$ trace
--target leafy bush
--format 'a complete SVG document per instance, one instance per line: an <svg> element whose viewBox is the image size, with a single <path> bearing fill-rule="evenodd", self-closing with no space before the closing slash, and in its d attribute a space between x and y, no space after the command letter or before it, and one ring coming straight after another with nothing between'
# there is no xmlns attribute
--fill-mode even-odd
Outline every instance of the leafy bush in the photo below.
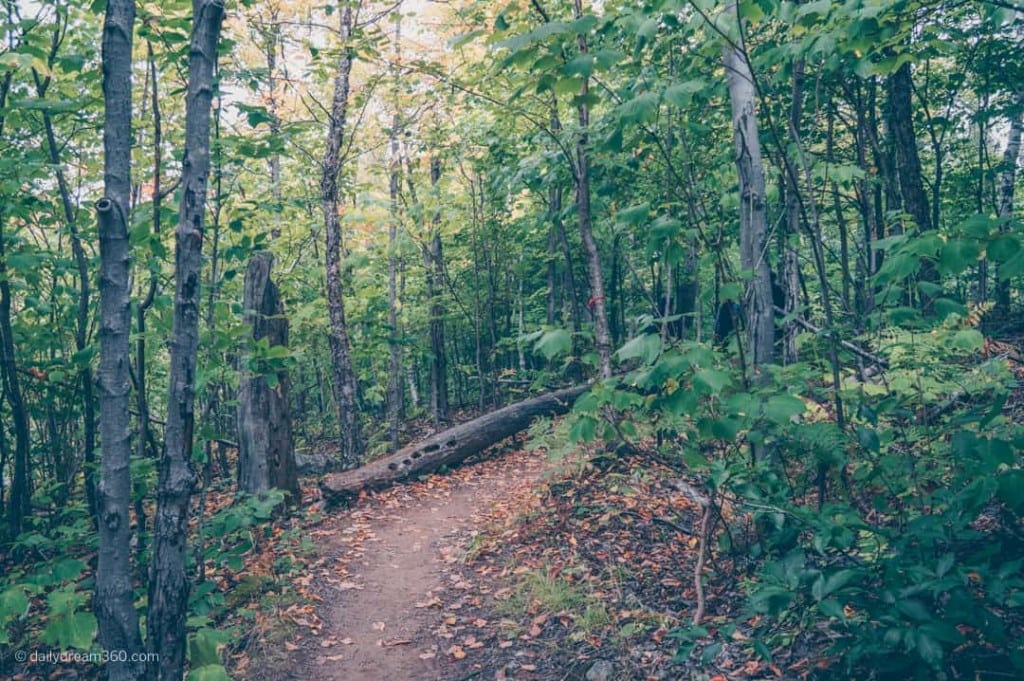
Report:
<svg viewBox="0 0 1024 681"><path fill-rule="evenodd" d="M837 427L823 368L812 361L773 371L767 384L749 389L729 359L705 344L685 342L664 349L655 335L630 341L618 354L640 365L624 379L600 385L576 405L575 439L629 434L621 423L653 423L664 451L676 455L705 476L708 487L730 506L720 546L749 567L744 585L755 650L766 659L777 646L802 641L834 656L833 670L842 675L870 670L876 677L930 677L992 664L1011 674L1024 674L1024 470L1019 453L1024 449L1024 428L1002 414L1018 382L1004 360L981 360L982 336L972 326L977 316L958 309L930 327L889 330L879 351L889 364L883 381L861 382L850 374L839 390L847 411L847 429ZM706 629L689 627L675 631L684 659L708 636ZM611 407L621 421L617 427L602 418ZM717 654L720 644L703 645L703 658Z"/></svg>

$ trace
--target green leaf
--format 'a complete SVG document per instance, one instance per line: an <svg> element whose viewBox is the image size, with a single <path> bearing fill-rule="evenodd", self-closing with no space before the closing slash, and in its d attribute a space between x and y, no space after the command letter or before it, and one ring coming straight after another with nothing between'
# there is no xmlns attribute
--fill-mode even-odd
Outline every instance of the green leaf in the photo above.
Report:
<svg viewBox="0 0 1024 681"><path fill-rule="evenodd" d="M931 637L921 631L917 631L916 638L917 648L922 659L931 666L936 668L940 666L943 658L943 650L941 644Z"/></svg>
<svg viewBox="0 0 1024 681"><path fill-rule="evenodd" d="M190 665L195 668L200 668L208 666L221 666L219 648L226 643L226 634L211 628L205 628L198 630L190 635L188 641L188 658Z"/></svg>
<svg viewBox="0 0 1024 681"><path fill-rule="evenodd" d="M606 71L612 68L624 60L625 56L621 51L609 48L602 48L593 53L597 69Z"/></svg>
<svg viewBox="0 0 1024 681"><path fill-rule="evenodd" d="M764 11L757 2L750 0L745 0L739 4L739 14L742 19L746 19L752 23L758 23L765 16Z"/></svg>
<svg viewBox="0 0 1024 681"><path fill-rule="evenodd" d="M590 32L598 23L598 18L594 15L590 14L586 14L572 22L569 26L571 31L577 34L584 34Z"/></svg>
<svg viewBox="0 0 1024 681"><path fill-rule="evenodd" d="M702 79L694 79L685 82L672 85L667 88L663 94L664 100L671 104L681 108L690 106L694 94L703 90L707 87L707 83Z"/></svg>
<svg viewBox="0 0 1024 681"><path fill-rule="evenodd" d="M57 563L52 569L52 574L56 582L65 582L77 579L82 572L87 568L86 564L79 560L70 558L66 558Z"/></svg>
<svg viewBox="0 0 1024 681"><path fill-rule="evenodd" d="M639 204L633 205L619 211L615 216L616 223L634 226L644 225L650 218L650 202L645 202Z"/></svg>
<svg viewBox="0 0 1024 681"><path fill-rule="evenodd" d="M623 129L616 125L602 144L602 149L606 151L617 153L623 151Z"/></svg>
<svg viewBox="0 0 1024 681"><path fill-rule="evenodd" d="M14 586L0 593L0 629L7 622L15 619L24 615L29 607L29 601L24 589L18 586Z"/></svg>
<svg viewBox="0 0 1024 681"><path fill-rule="evenodd" d="M998 263L1007 262L1021 251L1021 241L1019 236L1015 234L1001 234L990 241L986 249L986 253L989 258Z"/></svg>
<svg viewBox="0 0 1024 681"><path fill-rule="evenodd" d="M635 337L622 346L616 353L620 360L625 360L639 358L646 364L652 364L657 358L661 351L661 338L656 334L643 334L645 335Z"/></svg>
<svg viewBox="0 0 1024 681"><path fill-rule="evenodd" d="M640 24L636 32L637 42L635 53L639 53L645 46L651 42L656 35L658 30L658 20L654 18L648 18Z"/></svg>
<svg viewBox="0 0 1024 681"><path fill-rule="evenodd" d="M811 592L812 596L816 601L821 602L825 596L825 579L824 574L819 574L812 585Z"/></svg>
<svg viewBox="0 0 1024 681"><path fill-rule="evenodd" d="M213 664L191 669L187 678L188 681L232 681L225 668L219 664Z"/></svg>
<svg viewBox="0 0 1024 681"><path fill-rule="evenodd" d="M593 55L589 54L581 54L572 59L563 67L562 72L568 76L581 76L585 78L593 74L595 67L595 59Z"/></svg>
<svg viewBox="0 0 1024 681"><path fill-rule="evenodd" d="M858 575L857 571L850 569L844 569L832 574L825 580L824 591L825 596L833 594L850 582Z"/></svg>
<svg viewBox="0 0 1024 681"><path fill-rule="evenodd" d="M796 397L791 395L776 395L769 398L763 405L763 412L766 418L778 424L783 425L790 422L792 418L806 412L806 406L803 401Z"/></svg>
<svg viewBox="0 0 1024 681"><path fill-rule="evenodd" d="M880 451L880 441L877 432L872 428L861 426L856 427L856 434L861 447L868 451L876 453Z"/></svg>
<svg viewBox="0 0 1024 681"><path fill-rule="evenodd" d="M701 385L711 392L717 394L731 383L731 377L729 373L715 369L701 369L694 374L694 381L695 385Z"/></svg>
<svg viewBox="0 0 1024 681"><path fill-rule="evenodd" d="M961 350L972 352L980 350L984 344L984 338L981 332L976 329L961 329L954 333L950 340L952 347Z"/></svg>
<svg viewBox="0 0 1024 681"><path fill-rule="evenodd" d="M250 127L255 128L264 123L269 123L273 122L274 118L264 106L251 105L240 103L235 104L241 113L245 114Z"/></svg>
<svg viewBox="0 0 1024 681"><path fill-rule="evenodd" d="M998 481L998 497L1017 513L1024 512L1024 471L1018 469L1009 471L999 477Z"/></svg>
<svg viewBox="0 0 1024 681"><path fill-rule="evenodd" d="M275 345L268 349L263 356L266 359L284 359L291 356L291 351L287 346L281 345Z"/></svg>
<svg viewBox="0 0 1024 681"><path fill-rule="evenodd" d="M552 85L552 91L558 95L564 95L578 93L582 90L583 79L578 76L570 76L557 79Z"/></svg>
<svg viewBox="0 0 1024 681"><path fill-rule="evenodd" d="M48 644L67 649L71 648L82 650L90 648L97 629L97 622L95 616L90 612L62 612L58 614L51 614L42 635L43 641Z"/></svg>
<svg viewBox="0 0 1024 681"><path fill-rule="evenodd" d="M911 598L897 599L896 606L897 610L901 613L912 619L923 622L929 621L933 619L933 614L921 601Z"/></svg>
<svg viewBox="0 0 1024 681"><path fill-rule="evenodd" d="M549 360L561 355L570 353L572 349L572 338L570 333L563 329L556 329L546 332L538 339L534 345L534 351L540 354Z"/></svg>
<svg viewBox="0 0 1024 681"><path fill-rule="evenodd" d="M818 603L818 607L821 612L828 617L832 617L844 621L847 619L842 605L836 599L826 599Z"/></svg>
<svg viewBox="0 0 1024 681"><path fill-rule="evenodd" d="M980 247L977 241L954 239L949 241L941 248L938 261L941 270L949 274L959 274L969 267L976 263L980 254Z"/></svg>
<svg viewBox="0 0 1024 681"><path fill-rule="evenodd" d="M618 107L617 112L620 121L625 124L632 123L643 123L653 121L656 117L659 103L659 99L654 93L648 92L644 92L624 102Z"/></svg>
<svg viewBox="0 0 1024 681"><path fill-rule="evenodd" d="M571 443L589 442L593 441L596 435L597 424L597 420L592 417L586 416L579 416L573 421L568 437Z"/></svg>

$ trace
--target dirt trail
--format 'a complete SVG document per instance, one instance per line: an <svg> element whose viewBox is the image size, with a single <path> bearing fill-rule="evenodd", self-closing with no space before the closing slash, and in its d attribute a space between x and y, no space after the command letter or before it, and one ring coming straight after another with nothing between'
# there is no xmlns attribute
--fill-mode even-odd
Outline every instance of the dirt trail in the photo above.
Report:
<svg viewBox="0 0 1024 681"><path fill-rule="evenodd" d="M502 458L464 467L450 477L398 488L325 522L316 539L326 572L318 591L323 599L316 613L321 623L312 636L303 630L289 648L295 648L282 671L294 678L312 678L318 681L437 681L450 664L431 631L439 625L441 600L449 601L450 591L468 587L445 580L446 567L457 560L471 531L485 524L494 505L529 493L549 465L542 455L517 452Z"/></svg>

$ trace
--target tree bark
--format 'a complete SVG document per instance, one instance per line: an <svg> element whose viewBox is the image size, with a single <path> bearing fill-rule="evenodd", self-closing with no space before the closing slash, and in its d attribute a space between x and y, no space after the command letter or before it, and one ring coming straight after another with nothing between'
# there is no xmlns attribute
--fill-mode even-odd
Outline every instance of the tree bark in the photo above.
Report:
<svg viewBox="0 0 1024 681"><path fill-rule="evenodd" d="M431 349L430 378L430 400L432 416L435 428L450 420L445 341L443 289L444 265L441 232L441 216L439 208L432 217L430 244L423 249L430 317L429 326ZM441 175L441 160L436 156L431 158L430 167L431 186L437 191Z"/></svg>
<svg viewBox="0 0 1024 681"><path fill-rule="evenodd" d="M589 144L589 124L590 114L587 102L589 91L589 78L583 77L577 110L579 127L576 148L576 198L578 225L586 255L591 292L589 307L593 310L595 343L598 356L600 378L605 379L612 377L611 342L600 254L592 228ZM585 34L578 34L577 39L579 53L584 56L588 51L588 43ZM583 0L574 0L574 18L578 20L583 16Z"/></svg>
<svg viewBox="0 0 1024 681"><path fill-rule="evenodd" d="M802 223L802 209L798 184L794 173L786 172L784 178L786 221L786 229L780 231L782 246L780 274L782 279L781 286L785 294L784 305L786 316L792 318L799 307L799 263L798 252ZM799 131L802 118L804 63L801 58L792 62L793 75L792 79L789 125L792 130ZM797 325L791 320L785 324L783 331L782 360L784 365L790 365L798 361L797 337L799 332ZM796 163L790 163L791 167L795 167Z"/></svg>
<svg viewBox="0 0 1024 681"><path fill-rule="evenodd" d="M129 509L131 503L130 380L130 248L127 228L131 169L131 107L132 43L135 9L133 0L108 0L103 30L102 51L104 106L104 197L97 202L100 255L100 356L97 380L99 394L101 462L97 499L99 542L94 603L101 647L111 651L123 651L130 656L144 651L134 599L131 560ZM112 660L106 666L109 680L144 678L146 670L142 663Z"/></svg>
<svg viewBox="0 0 1024 681"><path fill-rule="evenodd" d="M927 194L924 188L916 135L913 125L913 116L911 68L909 63L905 63L887 80L888 98L888 122L893 138L897 173L903 206L921 231L927 231L933 227Z"/></svg>
<svg viewBox="0 0 1024 681"><path fill-rule="evenodd" d="M30 426L17 369L12 326L12 292L7 273L7 263L3 209L0 207L0 377L3 381L4 393L11 409L15 439L14 454L14 469L11 485L7 517L10 533L13 539L21 531L24 520L31 512L30 446ZM12 80L12 72L7 72L0 83L0 137L4 130L6 119L3 113Z"/></svg>
<svg viewBox="0 0 1024 681"><path fill-rule="evenodd" d="M1018 160L1021 148L1022 130L1024 126L1024 95L1018 95L1016 104L1018 109L1011 118L1007 144L1004 150L997 188L998 198L997 215L1001 220L1008 221L1013 215L1015 186ZM996 308L1003 315L1009 314L1010 306L1010 288L1008 279L998 278L996 285ZM1004 233L1009 227L1004 221L999 228Z"/></svg>
<svg viewBox="0 0 1024 681"><path fill-rule="evenodd" d="M397 242L399 217L399 197L401 177L401 168L399 142L399 117L397 113L393 116L389 140L390 151L389 194L388 253L388 352L387 405L390 451L397 451L399 443L399 429L403 396L401 384L401 360L399 330L397 277L398 273Z"/></svg>
<svg viewBox="0 0 1024 681"><path fill-rule="evenodd" d="M338 179L342 164L341 152L345 129L351 72L354 56L350 42L353 25L353 8L348 3L340 14L341 55L335 80L326 150L322 167L321 188L321 205L325 220L326 256L326 289L331 332L329 336L333 375L333 382L340 429L340 463L343 468L352 468L358 465L363 453L364 447L357 404L357 383L351 359L351 348L344 307L341 264L342 252Z"/></svg>
<svg viewBox="0 0 1024 681"><path fill-rule="evenodd" d="M70 188L62 165L60 151L50 111L44 110L42 115L49 159L54 169L65 224L69 231L72 254L78 273L79 293L76 313L75 346L76 352L83 353L87 348L91 292L88 258L84 250ZM83 459L86 465L84 478L87 503L90 514L94 516L97 512L96 487L94 468L95 457L96 421L93 379L91 367L87 362L79 371L79 380L83 412ZM44 99L50 84L50 77L42 78L33 70L39 98ZM52 67L59 44L59 35L55 34L49 60Z"/></svg>
<svg viewBox="0 0 1024 681"><path fill-rule="evenodd" d="M452 465L528 427L535 418L562 414L569 411L575 399L590 389L588 384L557 391L510 405L422 440L397 452L354 470L328 475L321 484L325 496L333 502L344 502L355 497L363 490L380 489L411 477L429 472L443 465Z"/></svg>
<svg viewBox="0 0 1024 681"><path fill-rule="evenodd" d="M195 420L196 367L199 337L199 314L203 233L210 161L210 137L214 66L224 10L223 0L193 0L193 21L186 100L185 146L182 164L179 220L176 232L176 285L170 353L168 412L165 430L165 449L160 462L154 535L153 563L149 588L148 650L159 655L158 681L181 681L185 662L186 618L189 586L185 568L189 505L196 478L191 462Z"/></svg>
<svg viewBox="0 0 1024 681"><path fill-rule="evenodd" d="M887 79L888 111L888 122L893 141L900 196L904 211L910 215L921 233L933 229L928 197L923 185L921 166L913 123L912 78L910 63L905 63ZM919 278L923 282L939 283L938 272L931 261L922 260ZM920 296L922 309L929 310L935 294L923 291Z"/></svg>
<svg viewBox="0 0 1024 681"><path fill-rule="evenodd" d="M723 55L732 112L736 164L739 178L740 206L740 243L742 268L752 274L746 285L744 300L750 362L755 381L759 379L759 368L772 360L774 337L774 319L771 288L771 275L766 256L767 227L765 193L765 178L755 109L756 95L753 76L742 39L742 31L737 31L737 45L725 45ZM725 12L736 15L737 3L730 3Z"/></svg>
<svg viewBox="0 0 1024 681"><path fill-rule="evenodd" d="M290 408L290 383L288 369L267 367L265 361L251 367L252 357L243 350L238 395L238 486L240 491L256 494L272 489L285 491L289 503L297 503L301 497L294 453ZM245 320L252 341L257 342L265 339L267 348L288 347L289 325L278 290L271 277L273 258L267 251L254 253L249 262L245 278L243 300Z"/></svg>

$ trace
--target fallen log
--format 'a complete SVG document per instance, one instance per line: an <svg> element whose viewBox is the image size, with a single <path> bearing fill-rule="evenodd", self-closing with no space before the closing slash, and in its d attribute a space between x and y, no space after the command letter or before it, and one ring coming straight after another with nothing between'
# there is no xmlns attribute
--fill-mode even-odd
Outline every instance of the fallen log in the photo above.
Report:
<svg viewBox="0 0 1024 681"><path fill-rule="evenodd" d="M588 384L556 391L513 404L451 428L409 445L395 453L354 469L327 475L320 485L326 499L333 503L343 503L355 497L363 490L381 489L407 478L432 471L442 466L455 464L476 453L508 437L528 428L533 420L538 417L564 414L570 410L575 399L591 388Z"/></svg>

